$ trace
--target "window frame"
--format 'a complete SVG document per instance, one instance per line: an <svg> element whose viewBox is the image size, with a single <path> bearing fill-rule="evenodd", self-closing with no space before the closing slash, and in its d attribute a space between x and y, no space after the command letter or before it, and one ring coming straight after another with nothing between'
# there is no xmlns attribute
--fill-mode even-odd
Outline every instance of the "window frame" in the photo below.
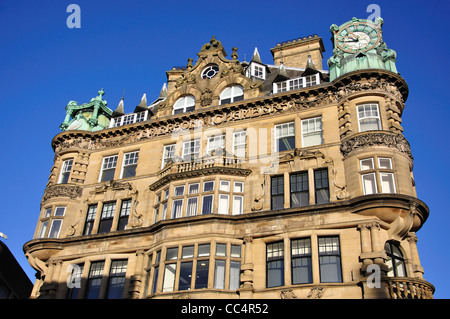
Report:
<svg viewBox="0 0 450 319"><path fill-rule="evenodd" d="M282 123L274 125L274 136L275 152L279 152L291 150L295 149L296 146L295 139L296 132L295 127L295 121L291 121L291 122ZM287 148L280 151L280 140L282 139L290 139L289 142L292 142L293 145L288 145L293 147ZM280 128L281 133L283 129L283 126L287 126L287 135L280 135L278 132L278 128ZM292 126L293 132L289 134L289 131Z"/></svg>
<svg viewBox="0 0 450 319"><path fill-rule="evenodd" d="M312 118L302 119L301 122L301 131L302 143L302 147L309 147L313 146L322 145L324 144L323 135L323 127L322 116L317 116ZM320 143L314 143L310 142L306 143L306 140L310 137L314 137L318 135L320 135ZM314 129L310 131L309 130L309 124L312 120L313 121ZM319 129L317 129L317 122L319 122ZM305 132L305 127L309 131Z"/></svg>
<svg viewBox="0 0 450 319"><path fill-rule="evenodd" d="M270 288L283 286L285 285L284 270L285 272L284 258L285 254L284 249L284 240L272 242L266 244L266 288ZM277 252L277 256L269 257L269 247L275 247L277 245L278 250L271 250L271 253ZM279 283L270 284L271 278L272 276L279 277L274 279L279 279ZM273 264L278 265L276 268L270 268L269 265ZM272 269L279 271L272 275L270 271Z"/></svg>
<svg viewBox="0 0 450 319"><path fill-rule="evenodd" d="M358 104L357 103L356 108L358 123L358 131L360 132L364 132L378 130L382 130L382 127L380 109L379 104L375 102L376 103L366 103ZM361 127L361 121L366 120L368 119L376 119L377 121L377 129L366 129L362 130ZM373 115L361 117L360 112L360 108L362 107L365 109L361 112L365 113L366 111L365 107L370 107L375 106L377 114L378 115L374 116ZM371 107L370 112L373 112L373 109Z"/></svg>
<svg viewBox="0 0 450 319"><path fill-rule="evenodd" d="M73 165L74 160L75 159L71 158L63 161L63 162L57 184L65 184L69 183L70 179L70 175Z"/></svg>
<svg viewBox="0 0 450 319"><path fill-rule="evenodd" d="M375 156L359 158L359 172L361 176L361 180L362 192L363 195L382 194L393 194L397 193L396 179L394 166L392 157L375 155ZM369 193L366 187L365 181L371 177L375 186L374 192ZM388 180L389 185L389 189L386 188L386 184L382 176L388 176L390 180ZM384 167L381 163L382 160L388 163L388 167ZM370 163L370 165L364 165L363 162Z"/></svg>
<svg viewBox="0 0 450 319"><path fill-rule="evenodd" d="M285 200L284 197L284 175L273 175L275 176L271 176L271 190L270 194L271 198L271 210L275 210L284 209ZM282 200L280 204L281 204L282 207L275 206L274 203L274 198L275 196L279 196ZM276 188L277 191L274 195L274 182L276 179L277 183ZM280 194L279 191L278 193L280 185L279 187L280 179L282 182L282 188L281 186L282 191Z"/></svg>
<svg viewBox="0 0 450 319"><path fill-rule="evenodd" d="M99 182L107 182L113 180L114 180L116 170L117 166L118 158L118 154L116 154L114 155L104 156L102 161L100 174L98 183ZM112 171L112 177L113 178L104 180L105 171ZM108 165L111 163L106 163L107 159L108 161L109 159L113 159L111 164L115 165L114 166L105 168L105 164Z"/></svg>
<svg viewBox="0 0 450 319"><path fill-rule="evenodd" d="M184 113L194 111L195 109L196 100L194 96L192 95L185 95L180 97L179 97L174 104L173 107L172 115Z"/></svg>
<svg viewBox="0 0 450 319"><path fill-rule="evenodd" d="M237 84L233 84L235 85L228 86L224 88L219 97L219 105L224 105L244 100L244 89L241 85ZM224 98L225 93L228 93L229 90L229 97ZM234 91L239 90L239 93ZM241 92L242 90L242 94L238 94Z"/></svg>
<svg viewBox="0 0 450 319"><path fill-rule="evenodd" d="M329 235L325 236L318 236L317 239L318 254L319 260L319 275L321 283L342 283L343 281L342 257L342 253L339 235ZM333 250L329 251L321 252L321 245L321 240L326 240L329 239L336 239L338 251ZM333 281L331 280L326 280L324 274L325 276L326 265L331 265L329 264L334 264L336 267L336 271L337 279ZM321 257L334 257L337 259L334 263L325 263L325 258ZM324 247L323 248L331 247L326 242ZM332 248L335 243L331 242Z"/></svg>
<svg viewBox="0 0 450 319"><path fill-rule="evenodd" d="M124 153L123 158L121 170L120 178L128 178L136 176L137 162L138 164L139 156L139 150L135 151L133 151ZM127 168L131 167L134 166L134 170L133 175L128 176L124 176L127 169ZM129 158L126 157L129 156ZM126 162L128 161L129 163Z"/></svg>
<svg viewBox="0 0 450 319"><path fill-rule="evenodd" d="M201 140L199 139L193 139L195 140L184 141L183 143L182 156L184 162L191 162L199 159L200 158L201 146ZM189 159L185 158L189 155ZM189 146L185 145L189 144ZM186 151L189 150L189 152ZM194 152L191 151L194 150Z"/></svg>
<svg viewBox="0 0 450 319"><path fill-rule="evenodd" d="M161 169L163 169L167 164L168 160L172 160L173 161L175 157L176 146L176 142L172 144L164 145L163 150L163 154L162 158ZM167 151L167 155L171 155L169 154L172 153L172 156L166 156L166 149Z"/></svg>

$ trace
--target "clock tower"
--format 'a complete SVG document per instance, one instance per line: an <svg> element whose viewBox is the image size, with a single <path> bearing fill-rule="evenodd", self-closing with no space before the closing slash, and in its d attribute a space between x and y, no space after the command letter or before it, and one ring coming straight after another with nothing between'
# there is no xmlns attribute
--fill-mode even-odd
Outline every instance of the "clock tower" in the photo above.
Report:
<svg viewBox="0 0 450 319"><path fill-rule="evenodd" d="M334 24L329 28L332 34L333 52L333 56L328 60L328 64L330 72L330 82L342 75L354 71L364 69L382 69L398 73L395 65L396 57L396 52L388 48L383 40L382 33L383 18L378 18L373 22L369 20L353 18L352 20L345 23L340 26Z"/></svg>

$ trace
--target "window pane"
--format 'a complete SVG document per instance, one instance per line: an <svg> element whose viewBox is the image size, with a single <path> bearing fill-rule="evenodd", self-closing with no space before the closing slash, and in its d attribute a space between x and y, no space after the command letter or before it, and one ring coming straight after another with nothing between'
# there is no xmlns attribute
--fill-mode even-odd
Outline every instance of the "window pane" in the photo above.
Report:
<svg viewBox="0 0 450 319"><path fill-rule="evenodd" d="M267 265L266 263L267 271L267 287L271 287L280 286L284 285L284 246L283 242L276 242L278 243L268 244L267 247Z"/></svg>
<svg viewBox="0 0 450 319"><path fill-rule="evenodd" d="M205 195L207 196L203 196L202 199L203 203L202 204L202 213L203 215L207 214L211 214L212 213L213 195Z"/></svg>
<svg viewBox="0 0 450 319"><path fill-rule="evenodd" d="M182 213L183 199L177 199L179 200L174 200L173 203L172 214L172 218L178 218L182 217Z"/></svg>
<svg viewBox="0 0 450 319"><path fill-rule="evenodd" d="M116 260L111 262L111 266L108 283L107 299L121 299L122 297L125 282L125 278L127 267L127 260Z"/></svg>
<svg viewBox="0 0 450 319"><path fill-rule="evenodd" d="M198 257L204 257L209 256L210 252L210 244L203 244L198 246Z"/></svg>
<svg viewBox="0 0 450 319"><path fill-rule="evenodd" d="M180 196L184 194L184 186L176 186L174 189L174 196Z"/></svg>
<svg viewBox="0 0 450 319"><path fill-rule="evenodd" d="M231 245L231 257L236 258L240 258L241 256L241 246L239 245Z"/></svg>
<svg viewBox="0 0 450 319"><path fill-rule="evenodd" d="M65 207L56 207L55 211L54 216L64 216L65 211Z"/></svg>
<svg viewBox="0 0 450 319"><path fill-rule="evenodd" d="M395 193L394 176L392 173L386 173L382 172L380 173L381 185L382 193Z"/></svg>
<svg viewBox="0 0 450 319"><path fill-rule="evenodd" d="M227 244L221 244L217 243L216 246L216 256L226 256L226 254Z"/></svg>
<svg viewBox="0 0 450 319"><path fill-rule="evenodd" d="M219 197L219 202L218 213L221 214L228 214L228 211L229 195L220 194Z"/></svg>
<svg viewBox="0 0 450 319"><path fill-rule="evenodd" d="M197 194L199 191L199 184L197 183L195 184L190 184L188 189L188 193L191 194Z"/></svg>
<svg viewBox="0 0 450 319"><path fill-rule="evenodd" d="M41 228L39 233L38 238L44 238L45 235L47 230L48 224L48 220L47 220L43 222L42 223Z"/></svg>
<svg viewBox="0 0 450 319"><path fill-rule="evenodd" d="M203 191L205 192L209 191L213 191L214 189L214 181L208 181L210 182L205 182L203 185Z"/></svg>
<svg viewBox="0 0 450 319"><path fill-rule="evenodd" d="M208 281L209 265L209 260L198 260L197 263L196 278L195 285L195 289L207 288Z"/></svg>
<svg viewBox="0 0 450 319"><path fill-rule="evenodd" d="M182 249L182 258L192 258L194 255L194 246L184 246Z"/></svg>
<svg viewBox="0 0 450 319"><path fill-rule="evenodd" d="M292 261L292 283L295 284L299 284L312 283L312 264L311 257L300 257L298 258L293 258Z"/></svg>
<svg viewBox="0 0 450 319"><path fill-rule="evenodd" d="M103 158L102 169L102 176L101 181L106 181L113 180L118 157L117 155L113 156Z"/></svg>
<svg viewBox="0 0 450 319"><path fill-rule="evenodd" d="M193 216L197 215L198 199L198 197L191 197L193 198L188 198L187 203L187 208L186 216Z"/></svg>
<svg viewBox="0 0 450 319"><path fill-rule="evenodd" d="M156 292L157 284L157 280L159 272L159 268L157 265L154 269L154 271L152 283L152 287L151 292L154 293Z"/></svg>
<svg viewBox="0 0 450 319"><path fill-rule="evenodd" d="M51 213L52 209L50 208L48 209L46 209L44 214L44 218L52 216L51 215Z"/></svg>
<svg viewBox="0 0 450 319"><path fill-rule="evenodd" d="M307 206L309 203L309 195L308 174L306 171L301 173L291 174L290 177L291 207L296 207Z"/></svg>
<svg viewBox="0 0 450 319"><path fill-rule="evenodd" d="M230 269L229 288L231 290L236 290L240 288L240 277L241 263L238 261L230 261Z"/></svg>
<svg viewBox="0 0 450 319"><path fill-rule="evenodd" d="M192 268L193 262L184 262L180 264L180 270L179 279L178 290L182 291L183 290L190 290L191 284L192 272Z"/></svg>
<svg viewBox="0 0 450 319"><path fill-rule="evenodd" d="M319 204L328 203L330 199L329 192L328 170L326 169L322 169L318 170L314 170L315 187L315 194L316 204Z"/></svg>
<svg viewBox="0 0 450 319"><path fill-rule="evenodd" d="M83 235L90 235L92 231L93 225L95 218L97 209L97 205L90 205L88 208L88 212L87 214L85 226L84 230Z"/></svg>
<svg viewBox="0 0 450 319"><path fill-rule="evenodd" d="M120 216L118 226L118 230L125 230L127 226L128 222L128 219L131 207L131 200L124 200L122 203L120 214Z"/></svg>
<svg viewBox="0 0 450 319"><path fill-rule="evenodd" d="M284 177L282 176L273 176L271 179L271 205L273 210L280 209L284 208Z"/></svg>
<svg viewBox="0 0 450 319"><path fill-rule="evenodd" d="M366 159L360 160L361 171L367 170L374 169L374 165L373 160L372 158L370 158Z"/></svg>
<svg viewBox="0 0 450 319"><path fill-rule="evenodd" d="M167 264L165 265L164 274L164 278L163 283L162 292L170 292L174 290L175 277L176 271L176 264Z"/></svg>
<svg viewBox="0 0 450 319"><path fill-rule="evenodd" d="M382 169L392 169L392 165L391 160L390 158L379 158L379 168Z"/></svg>
<svg viewBox="0 0 450 319"><path fill-rule="evenodd" d="M223 289L225 288L225 269L226 261L224 260L216 260L215 263L214 283L214 288Z"/></svg>
<svg viewBox="0 0 450 319"><path fill-rule="evenodd" d="M234 182L234 190L232 191L237 192L243 192L244 187L244 183L240 182Z"/></svg>
<svg viewBox="0 0 450 319"><path fill-rule="evenodd" d="M376 180L374 172L369 174L364 174L363 173L362 178L363 189L364 195L374 194L377 193Z"/></svg>
<svg viewBox="0 0 450 319"><path fill-rule="evenodd" d="M178 247L173 247L175 248L168 248L166 251L166 260L173 260L178 258Z"/></svg>
<svg viewBox="0 0 450 319"><path fill-rule="evenodd" d="M220 185L219 190L229 192L230 190L230 183L229 181L225 181L221 180L220 183Z"/></svg>
<svg viewBox="0 0 450 319"><path fill-rule="evenodd" d="M342 282L342 275L340 257L339 237L318 237L319 252L319 256L320 278L321 282Z"/></svg>
<svg viewBox="0 0 450 319"><path fill-rule="evenodd" d="M91 263L88 280L87 286L86 297L88 299L96 299L99 297L99 293L102 280L102 276L104 265L104 261L100 261L102 262L95 262Z"/></svg>
<svg viewBox="0 0 450 319"><path fill-rule="evenodd" d="M48 237L51 238L58 238L62 222L62 220L60 219L55 219L54 221L53 219L51 226Z"/></svg>
<svg viewBox="0 0 450 319"><path fill-rule="evenodd" d="M233 215L242 214L243 212L243 196L239 196L235 195L233 197L233 209L232 213Z"/></svg>
<svg viewBox="0 0 450 319"><path fill-rule="evenodd" d="M297 284L312 283L312 271L311 248L311 242L309 237L304 239L291 240L292 271L292 283Z"/></svg>

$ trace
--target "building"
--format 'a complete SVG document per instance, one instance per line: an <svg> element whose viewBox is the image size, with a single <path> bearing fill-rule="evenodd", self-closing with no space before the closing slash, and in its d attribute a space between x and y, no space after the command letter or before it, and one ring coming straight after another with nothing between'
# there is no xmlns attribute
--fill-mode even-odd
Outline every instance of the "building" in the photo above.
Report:
<svg viewBox="0 0 450 319"><path fill-rule="evenodd" d="M0 299L29 299L33 286L32 283L5 243L0 240ZM4 237L4 233L0 233L0 237Z"/></svg>
<svg viewBox="0 0 450 319"><path fill-rule="evenodd" d="M229 59L221 42L214 37L200 48L197 61L189 58L186 67L172 67L156 101L148 103L145 93L133 112L125 113L123 98L114 111L107 106L103 90L88 103L68 102L61 133L53 137L54 162L42 200L39 220L33 239L24 245L24 252L37 273L32 298L367 298L433 298L434 287L424 279L416 244L416 234L430 214L426 204L417 198L413 173L413 158L409 144L403 135L401 116L408 96L408 85L395 69L396 53L382 39L382 19L371 21L354 18L339 26L331 25L333 52L327 62L329 70L323 68L324 46L321 37L314 35L279 43L272 49L273 65L263 62L256 48L250 61L240 61L234 46Z"/></svg>

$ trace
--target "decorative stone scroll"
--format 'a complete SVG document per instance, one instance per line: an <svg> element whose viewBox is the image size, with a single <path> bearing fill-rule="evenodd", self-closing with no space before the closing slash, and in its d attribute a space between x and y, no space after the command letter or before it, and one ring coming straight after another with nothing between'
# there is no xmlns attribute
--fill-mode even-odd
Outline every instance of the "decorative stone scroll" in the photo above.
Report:
<svg viewBox="0 0 450 319"><path fill-rule="evenodd" d="M386 132L377 131L375 132L365 132L361 134L356 135L343 140L341 145L340 150L344 157L356 150L370 146L384 146L397 149L399 151L405 154L413 161L413 158L409 144L405 137L401 134Z"/></svg>
<svg viewBox="0 0 450 319"><path fill-rule="evenodd" d="M71 199L76 199L81 197L82 193L82 188L78 186L74 185L54 185L49 187L48 186L45 191L41 202L44 202L49 199L55 197L68 197Z"/></svg>

